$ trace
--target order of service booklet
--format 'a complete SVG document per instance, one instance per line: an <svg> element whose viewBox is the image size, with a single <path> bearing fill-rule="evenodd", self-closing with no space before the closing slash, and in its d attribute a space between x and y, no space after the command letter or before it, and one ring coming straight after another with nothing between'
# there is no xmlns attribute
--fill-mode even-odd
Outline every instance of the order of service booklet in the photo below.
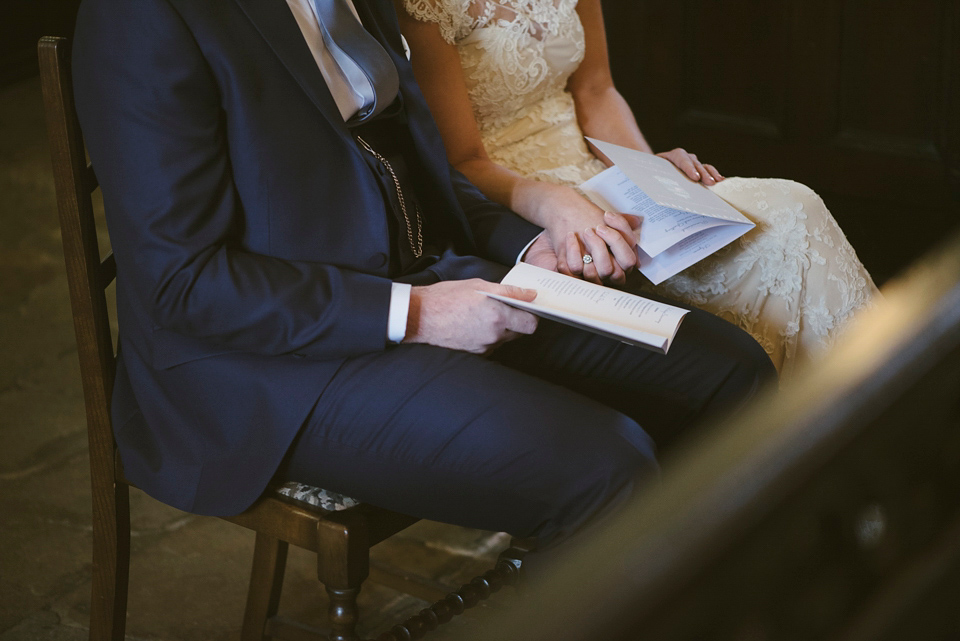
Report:
<svg viewBox="0 0 960 641"><path fill-rule="evenodd" d="M579 188L594 203L606 210L637 215L642 219L637 235L639 271L653 283L658 284L730 243L756 226L732 206L701 184L692 181L670 162L655 155L588 138L614 165L583 183Z"/></svg>
<svg viewBox="0 0 960 641"><path fill-rule="evenodd" d="M666 354L687 310L582 280L524 263L517 263L501 282L505 284L538 291L535 301L527 302L486 292L487 296L540 316L661 353Z"/></svg>

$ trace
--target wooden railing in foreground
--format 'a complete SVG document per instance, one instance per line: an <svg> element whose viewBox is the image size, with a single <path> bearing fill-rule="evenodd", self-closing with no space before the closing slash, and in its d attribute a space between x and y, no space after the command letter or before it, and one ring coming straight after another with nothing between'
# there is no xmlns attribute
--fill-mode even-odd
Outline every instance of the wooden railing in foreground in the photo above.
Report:
<svg viewBox="0 0 960 641"><path fill-rule="evenodd" d="M522 639L526 641L806 641L943 641L960 638L960 234L885 289L883 302L860 319L824 361L806 369L791 388L763 399L743 419L721 425L666 465L662 483L632 504L618 521L581 549L541 585L530 585L526 604L507 617L476 630L476 639Z"/></svg>

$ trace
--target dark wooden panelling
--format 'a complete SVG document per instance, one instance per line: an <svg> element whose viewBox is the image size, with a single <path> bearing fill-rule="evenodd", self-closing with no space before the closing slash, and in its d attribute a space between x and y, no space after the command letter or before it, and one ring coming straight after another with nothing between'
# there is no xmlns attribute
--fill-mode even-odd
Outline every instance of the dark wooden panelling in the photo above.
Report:
<svg viewBox="0 0 960 641"><path fill-rule="evenodd" d="M613 2L604 2L614 75L619 89L634 110L645 134L656 151L684 146L728 175L785 177L806 183L822 194L870 270L883 282L950 230L960 218L960 6L956 0L706 0Z"/></svg>
<svg viewBox="0 0 960 641"><path fill-rule="evenodd" d="M678 120L679 127L726 129L748 135L782 138L784 134L789 77L785 72L788 56L789 31L787 5L756 0L729 0L725 2L688 0L683 3L683 25L677 53L683 60L682 74L672 80L680 83L681 109ZM755 19L744 22L741 15L754 15Z"/></svg>
<svg viewBox="0 0 960 641"><path fill-rule="evenodd" d="M839 103L838 142L864 146L879 153L939 160L936 144L938 122L944 96L940 90L941 69L946 62L941 54L946 30L941 22L942 2L935 0L914 0L910 11L904 11L898 20L864 21L862 15L880 14L890 2L883 0L849 0L844 6ZM920 38L905 34L924 34Z"/></svg>
<svg viewBox="0 0 960 641"><path fill-rule="evenodd" d="M882 198L905 199L902 181L916 187L908 200L936 208L951 201L944 177L950 145L944 142L944 120L954 119L950 101L955 93L956 11L953 0L814 0L772 3L755 0L690 0L668 3L645 0L621 19L622 8L609 2L607 8L611 42L632 42L634 52L618 51L615 72L625 97L635 107L642 125L655 147L687 146L727 167L727 172L761 175L779 174L819 182L822 188L840 193L871 194Z"/></svg>
<svg viewBox="0 0 960 641"><path fill-rule="evenodd" d="M944 41L943 59L946 63L943 68L943 82L946 98L941 116L941 144L946 162L946 170L949 182L955 198L960 202L960 7L955 3L947 3L943 13L943 23L948 26Z"/></svg>

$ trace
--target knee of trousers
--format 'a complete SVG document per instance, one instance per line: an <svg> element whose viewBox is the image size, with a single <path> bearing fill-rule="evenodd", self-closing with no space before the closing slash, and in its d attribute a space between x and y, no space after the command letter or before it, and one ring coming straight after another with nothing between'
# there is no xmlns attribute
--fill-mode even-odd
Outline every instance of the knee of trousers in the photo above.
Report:
<svg viewBox="0 0 960 641"><path fill-rule="evenodd" d="M746 361L744 365L749 377L755 382L755 387L761 387L766 384L778 380L778 374L777 370L769 355L761 345L751 337L747 335Z"/></svg>
<svg viewBox="0 0 960 641"><path fill-rule="evenodd" d="M732 404L747 402L755 396L757 392L778 379L778 372L770 357L759 343L744 331L740 330L738 334L738 339L731 347L737 351L735 360L736 365L725 382L723 393L734 402Z"/></svg>
<svg viewBox="0 0 960 641"><path fill-rule="evenodd" d="M751 387L754 381L761 383L776 379L778 375L776 368L761 344L746 331L733 323L702 310L692 309L684 323L691 326L700 338L700 345L707 349L720 355L724 362L731 364L737 372L736 380L741 382L750 381L746 386Z"/></svg>
<svg viewBox="0 0 960 641"><path fill-rule="evenodd" d="M709 399L701 411L712 414L738 408L751 399L768 383L777 379L777 370L763 347L747 332L731 323L701 310L692 310L684 324L698 339L698 348L710 353L711 370L704 374L715 386Z"/></svg>
<svg viewBox="0 0 960 641"><path fill-rule="evenodd" d="M659 477L659 467L654 443L639 426L627 417L620 415L620 420L628 424L621 427L634 432L630 442L622 438L601 438L583 443L576 453L559 456L549 452L545 453L544 466L554 471L549 498L544 504L542 513L534 516L530 521L534 529L520 536L534 536L538 538L540 548L550 547L568 538L602 516L615 513L625 505L640 489L654 485Z"/></svg>

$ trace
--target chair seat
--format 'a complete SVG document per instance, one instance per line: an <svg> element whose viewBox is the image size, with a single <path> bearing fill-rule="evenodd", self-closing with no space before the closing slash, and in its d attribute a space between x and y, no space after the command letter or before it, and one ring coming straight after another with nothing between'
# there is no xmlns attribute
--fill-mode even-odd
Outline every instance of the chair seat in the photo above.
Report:
<svg viewBox="0 0 960 641"><path fill-rule="evenodd" d="M359 501L339 493L296 482L289 482L275 489L276 494L287 499L329 511L341 511L359 505Z"/></svg>

